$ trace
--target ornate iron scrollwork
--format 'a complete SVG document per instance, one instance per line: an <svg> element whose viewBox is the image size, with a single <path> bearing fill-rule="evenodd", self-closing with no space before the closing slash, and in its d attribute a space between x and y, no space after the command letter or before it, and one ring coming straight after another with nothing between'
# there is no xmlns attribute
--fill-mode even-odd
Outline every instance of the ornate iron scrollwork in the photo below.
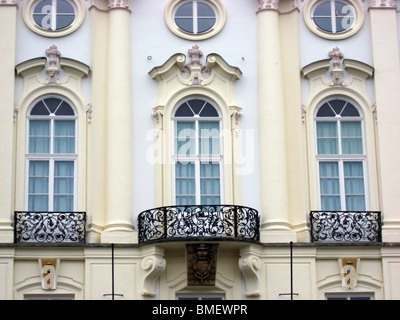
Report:
<svg viewBox="0 0 400 320"><path fill-rule="evenodd" d="M319 211L313 211L310 213L311 237L313 242L363 242L370 241L381 242L381 213L377 211L351 212L347 211L328 212Z"/></svg>
<svg viewBox="0 0 400 320"><path fill-rule="evenodd" d="M22 242L57 243L65 242L80 243L84 243L86 234L86 214L83 212L15 212L14 226L15 238L15 243Z"/></svg>
<svg viewBox="0 0 400 320"><path fill-rule="evenodd" d="M230 205L193 205L191 206L170 206L157 208L145 211L140 214L138 219L139 233L139 242L141 243L153 240L161 240L186 237L209 238L218 238L223 237L254 241L259 241L259 228L260 224L258 212L254 209L246 207Z"/></svg>

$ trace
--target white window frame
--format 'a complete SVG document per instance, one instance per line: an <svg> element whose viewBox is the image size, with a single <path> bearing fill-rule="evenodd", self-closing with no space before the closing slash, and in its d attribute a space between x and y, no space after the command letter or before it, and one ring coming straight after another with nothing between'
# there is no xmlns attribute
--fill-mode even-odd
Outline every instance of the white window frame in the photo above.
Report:
<svg viewBox="0 0 400 320"><path fill-rule="evenodd" d="M27 127L26 134L27 132L26 155L26 169L25 202L26 210L29 210L29 183L30 175L29 173L30 163L34 161L49 161L48 192L48 212L52 212L54 207L54 186L55 162L60 161L69 161L74 163L73 190L73 211L76 211L77 205L77 161L78 156L77 152L78 148L78 124L76 111L72 103L66 99L60 96L45 96L35 101L29 111L27 118ZM54 153L54 122L58 120L75 120L75 152L70 154L62 153ZM29 153L29 142L30 132L29 128L31 120L50 120L50 153ZM29 115L38 102L42 100L46 100L48 98L57 98L63 100L71 107L75 114L74 116L67 116L59 115L59 116L52 114L48 116L42 115Z"/></svg>
<svg viewBox="0 0 400 320"><path fill-rule="evenodd" d="M222 152L223 148L222 123L222 117L221 117L218 109L211 102L203 98L191 97L185 101L189 101L195 99L199 99L211 104L218 113L219 117L202 117L198 116L190 117L172 117L172 138L173 140L171 145L172 149L172 171L173 177L172 181L173 199L173 203L176 204L176 165L178 162L185 163L193 163L195 166L195 202L193 205L201 204L201 187L200 164L205 163L218 164L220 175L219 177L220 183L219 187L220 191L220 204L224 204L223 185L224 187L223 176L223 156ZM199 154L200 147L199 145L200 135L199 122L215 122L219 124L219 146L220 154ZM184 155L180 155L176 153L176 126L177 122L195 122L195 146L196 154ZM179 107L183 103L179 103L177 108L174 109L173 116Z"/></svg>
<svg viewBox="0 0 400 320"><path fill-rule="evenodd" d="M337 162L338 164L339 177L340 199L341 210L337 211L349 211L346 205L345 178L344 175L344 162L361 162L363 166L364 199L365 203L365 211L369 209L368 188L367 164L365 131L364 118L360 109L355 103L343 97L331 97L323 101L315 111L314 120L316 160L317 164L318 194L319 207L322 211L322 199L321 187L320 164L322 162ZM344 122L360 122L363 154L342 154L342 144L341 123ZM337 128L338 154L318 154L318 144L317 123L319 122L335 122ZM317 114L320 109L325 103L337 99L350 102L359 112L360 116L356 117L317 117Z"/></svg>
<svg viewBox="0 0 400 320"><path fill-rule="evenodd" d="M176 35L187 40L202 40L210 38L214 36L220 32L224 26L226 22L226 10L224 6L221 1L217 0L188 0L184 1L180 0L170 0L166 7L164 11L164 18L167 25L170 30ZM204 32L198 33L190 33L183 30L176 24L175 19L175 15L178 8L185 4L190 2L196 2L194 3L202 2L206 4L212 8L215 14L216 21L212 28Z"/></svg>
<svg viewBox="0 0 400 320"><path fill-rule="evenodd" d="M313 33L320 37L331 40L340 40L345 39L354 35L360 30L363 25L364 21L364 9L362 5L359 0L328 0L329 1L338 1L344 3L346 3L354 9L355 20L351 26L347 30L340 32L331 32L325 31L318 27L314 21L313 15L316 7L327 0L308 0L305 3L303 7L303 18L306 25Z"/></svg>
<svg viewBox="0 0 400 320"><path fill-rule="evenodd" d="M38 34L47 37L61 37L69 34L77 30L82 24L85 18L86 14L86 6L82 0L65 0L71 4L74 9L75 17L72 23L68 26L62 29L56 30L54 24L51 29L46 29L36 24L33 18L34 8L43 0L35 0L33 1L25 1L23 5L22 12L22 16L25 23L29 29ZM54 15L56 14L55 6L56 0L52 0L52 10L51 14ZM53 23L55 21L53 18Z"/></svg>

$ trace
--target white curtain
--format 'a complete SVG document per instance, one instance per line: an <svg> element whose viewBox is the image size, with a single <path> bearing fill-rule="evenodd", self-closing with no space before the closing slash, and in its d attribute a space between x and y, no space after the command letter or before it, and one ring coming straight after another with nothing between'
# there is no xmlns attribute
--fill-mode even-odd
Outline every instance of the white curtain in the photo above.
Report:
<svg viewBox="0 0 400 320"><path fill-rule="evenodd" d="M61 120L63 121L57 120L59 121L54 121L54 153L75 153L75 120Z"/></svg>
<svg viewBox="0 0 400 320"><path fill-rule="evenodd" d="M220 154L220 138L219 140L220 133L219 126L219 122L203 122L202 120L199 124L199 129L200 133L199 135L200 139L199 144L200 149L199 152L201 154Z"/></svg>
<svg viewBox="0 0 400 320"><path fill-rule="evenodd" d="M48 211L48 200L49 172L49 161L30 161L29 169L28 206L28 211Z"/></svg>
<svg viewBox="0 0 400 320"><path fill-rule="evenodd" d="M176 134L175 153L181 155L185 155L196 154L196 147L195 138L196 134L195 129L195 122L176 122Z"/></svg>
<svg viewBox="0 0 400 320"><path fill-rule="evenodd" d="M361 122L341 122L341 126L342 148L342 154L362 154L363 152L362 141Z"/></svg>
<svg viewBox="0 0 400 320"><path fill-rule="evenodd" d="M29 125L29 153L50 153L50 120L30 120Z"/></svg>
<svg viewBox="0 0 400 320"><path fill-rule="evenodd" d="M213 205L220 204L220 168L219 164L200 164L200 178L201 200L201 204L206 205Z"/></svg>
<svg viewBox="0 0 400 320"><path fill-rule="evenodd" d="M176 178L175 183L176 201L176 205L192 205L196 204L195 171L195 165L192 163L185 164L177 162L175 166L175 174Z"/></svg>
<svg viewBox="0 0 400 320"><path fill-rule="evenodd" d="M74 161L56 161L54 164L54 211L67 212L73 211L74 207L73 199L74 187Z"/></svg>
<svg viewBox="0 0 400 320"><path fill-rule="evenodd" d="M321 208L322 210L331 211L341 211L340 191L339 170L337 162L320 162L319 169L320 170Z"/></svg>
<svg viewBox="0 0 400 320"><path fill-rule="evenodd" d="M355 210L355 211L360 210L360 211L365 210L365 194L364 187L363 166L363 162L345 162L344 165L345 192L346 194L346 209L350 211Z"/></svg>
<svg viewBox="0 0 400 320"><path fill-rule="evenodd" d="M338 154L339 149L338 146L338 141L337 122L317 122L317 142L318 154Z"/></svg>

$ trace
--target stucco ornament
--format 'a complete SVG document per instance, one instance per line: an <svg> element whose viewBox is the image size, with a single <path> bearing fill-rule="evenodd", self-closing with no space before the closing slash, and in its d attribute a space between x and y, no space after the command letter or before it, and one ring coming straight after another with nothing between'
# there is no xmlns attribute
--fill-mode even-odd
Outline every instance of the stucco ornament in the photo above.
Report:
<svg viewBox="0 0 400 320"><path fill-rule="evenodd" d="M210 74L210 69L206 66L203 65L200 60L203 55L203 53L199 48L199 46L195 45L190 49L188 50L188 54L191 60L190 63L186 64L182 69L182 73L186 72L190 73L189 77L190 81L190 85L202 85L203 79L204 74Z"/></svg>
<svg viewBox="0 0 400 320"><path fill-rule="evenodd" d="M258 10L278 10L279 8L279 0L257 0L258 4Z"/></svg>
<svg viewBox="0 0 400 320"><path fill-rule="evenodd" d="M48 81L49 84L55 84L58 82L57 75L59 71L59 59L61 55L61 53L57 48L57 46L53 45L50 48L45 51L47 58L48 66L47 64L46 70L49 76Z"/></svg>
<svg viewBox="0 0 400 320"><path fill-rule="evenodd" d="M341 67L341 62L344 57L343 53L341 51L338 47L334 47L329 53L329 56L331 59L332 68L331 73L332 81L332 85L344 85L343 80L343 74L344 70Z"/></svg>

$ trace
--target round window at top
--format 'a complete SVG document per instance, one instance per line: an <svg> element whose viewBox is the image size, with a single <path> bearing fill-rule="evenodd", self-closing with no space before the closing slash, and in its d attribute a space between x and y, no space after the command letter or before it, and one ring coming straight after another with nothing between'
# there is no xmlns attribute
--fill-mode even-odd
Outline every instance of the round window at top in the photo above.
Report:
<svg viewBox="0 0 400 320"><path fill-rule="evenodd" d="M362 26L364 19L363 9L358 0L321 0L312 0L305 3L303 10L303 16L306 23L310 30L319 36L332 40L339 39L343 39L351 36L357 32Z"/></svg>
<svg viewBox="0 0 400 320"><path fill-rule="evenodd" d="M53 37L60 37L75 31L83 22L85 15L86 8L82 0L39 0L37 1L32 1L24 5L23 12L24 21L29 28L35 32L44 36Z"/></svg>
<svg viewBox="0 0 400 320"><path fill-rule="evenodd" d="M175 0L171 0L168 4L165 10L165 20L170 30L177 35L188 40L200 40L210 38L219 32L224 26L226 19L226 13L222 3L218 0L193 0L189 1Z"/></svg>

